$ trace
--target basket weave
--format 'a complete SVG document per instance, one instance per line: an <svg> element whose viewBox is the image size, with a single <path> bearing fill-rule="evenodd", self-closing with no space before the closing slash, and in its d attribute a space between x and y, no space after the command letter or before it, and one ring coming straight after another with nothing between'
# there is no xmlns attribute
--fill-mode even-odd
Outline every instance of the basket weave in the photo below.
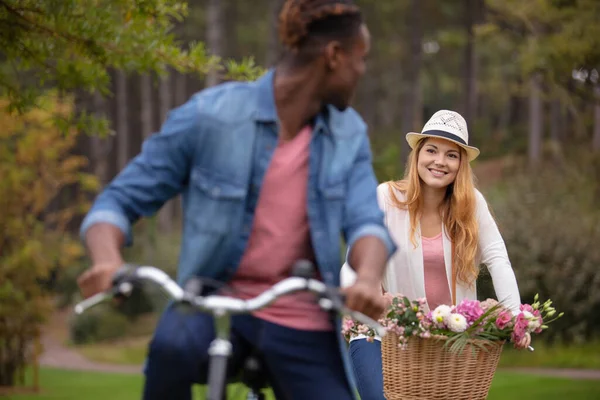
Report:
<svg viewBox="0 0 600 400"><path fill-rule="evenodd" d="M419 399L460 400L477 400L486 398L502 351L503 343L486 343L486 351L470 343L460 352L454 353L443 347L446 338L440 337L425 339L414 337L409 339L407 348L403 350L398 347L398 339L396 335L388 334L382 340L382 360L385 398L389 400L415 400Z"/></svg>

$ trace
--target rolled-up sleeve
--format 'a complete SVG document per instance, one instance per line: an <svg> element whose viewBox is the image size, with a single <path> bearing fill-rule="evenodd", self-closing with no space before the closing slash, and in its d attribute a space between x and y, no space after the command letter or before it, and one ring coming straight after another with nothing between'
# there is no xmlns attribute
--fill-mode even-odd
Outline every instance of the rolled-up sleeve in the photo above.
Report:
<svg viewBox="0 0 600 400"><path fill-rule="evenodd" d="M372 156L368 137L365 133L348 179L347 195L345 201L343 230L349 252L356 241L363 237L372 236L379 238L386 246L389 258L396 251L396 247L384 223L384 214L379 206L377 191L378 183L372 167Z"/></svg>
<svg viewBox="0 0 600 400"><path fill-rule="evenodd" d="M188 179L191 164L199 132L198 124L199 116L197 99L193 98L180 107L171 111L160 132L149 137L144 143L141 151L105 188L96 199L90 210L84 219L80 228L80 236L84 241L86 233L91 226L98 223L109 223L117 227L124 233L128 245L132 243L132 226L140 217L152 215L167 201L181 192Z"/></svg>

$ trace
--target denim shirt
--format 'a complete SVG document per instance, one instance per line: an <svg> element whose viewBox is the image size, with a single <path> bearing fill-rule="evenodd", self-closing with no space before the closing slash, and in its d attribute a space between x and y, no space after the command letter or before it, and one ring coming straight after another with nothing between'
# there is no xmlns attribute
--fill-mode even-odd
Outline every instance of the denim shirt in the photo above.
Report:
<svg viewBox="0 0 600 400"><path fill-rule="evenodd" d="M234 274L248 242L255 208L263 179L278 141L278 120L274 98L273 83L274 71L270 70L257 81L225 83L199 92L183 105L171 111L160 132L148 138L144 143L141 151L104 190L97 198L81 225L82 239L91 225L101 222L114 224L126 235L128 245L132 243L132 224L141 217L153 215L168 200L181 193L183 201L183 235L180 252L177 280L181 284L194 275L226 280ZM329 106L315 118L310 146L307 206L311 240L320 274L327 285L338 286L341 266L341 235L349 248L359 239L366 236L376 236L384 242L390 256L396 249L384 223L383 214L378 205L376 190L378 184L372 167L370 146L365 123L355 111L349 108L343 112Z"/></svg>

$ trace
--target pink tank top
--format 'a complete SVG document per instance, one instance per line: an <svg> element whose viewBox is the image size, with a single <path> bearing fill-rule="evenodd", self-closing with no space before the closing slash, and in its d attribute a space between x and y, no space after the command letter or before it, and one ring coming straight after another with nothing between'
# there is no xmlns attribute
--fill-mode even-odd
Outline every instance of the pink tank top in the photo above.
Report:
<svg viewBox="0 0 600 400"><path fill-rule="evenodd" d="M422 242L424 269L425 292L428 305L431 311L441 304L451 305L451 296L447 278L443 247L443 242L442 233L441 233L432 238L422 237Z"/></svg>
<svg viewBox="0 0 600 400"><path fill-rule="evenodd" d="M305 127L295 138L288 142L280 142L275 150L270 164L265 174L256 209L252 228L248 244L237 271L230 284L236 291L235 296L244 299L256 296L276 283L290 276L291 268L295 261L302 259L315 260L311 244L307 212L307 193L309 166L310 144L312 132L310 127ZM253 313L258 318L294 329L319 331L334 330L327 313L317 305L313 294L300 292L279 299L266 308Z"/></svg>

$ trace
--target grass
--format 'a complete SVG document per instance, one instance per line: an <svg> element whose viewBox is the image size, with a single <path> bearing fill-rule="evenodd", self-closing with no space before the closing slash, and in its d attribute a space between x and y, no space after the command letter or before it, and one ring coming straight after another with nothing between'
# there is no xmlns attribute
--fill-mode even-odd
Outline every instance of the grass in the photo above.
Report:
<svg viewBox="0 0 600 400"><path fill-rule="evenodd" d="M41 391L37 394L17 394L4 397L8 400L77 400L81 399L90 400L128 400L140 398L143 384L142 376L126 374L117 374L81 371L71 371L48 368L42 368L40 374ZM246 396L245 388L241 385L229 385L229 400L243 400ZM197 384L194 388L194 400L206 399L206 387ZM274 400L272 394L268 393L267 400Z"/></svg>
<svg viewBox="0 0 600 400"><path fill-rule="evenodd" d="M551 345L541 342L533 343L535 352L517 351L509 345L505 346L501 357L499 366L504 368L517 367L560 368L591 369L600 369L600 341L596 341L581 344L565 346L566 345Z"/></svg>
<svg viewBox="0 0 600 400"><path fill-rule="evenodd" d="M78 346L74 346L75 349L87 358L96 362L125 365L138 365L144 362L150 337L146 336L114 342L109 342Z"/></svg>
<svg viewBox="0 0 600 400"><path fill-rule="evenodd" d="M92 400L104 400L108 397L112 400L127 400L140 397L142 382L142 376L70 371L43 368L40 375L42 388L41 394L10 395L7 400L48 400L52 399L71 400L81 399ZM533 400L539 399L548 400L568 398L570 400L585 400L600 397L600 381L578 381L503 372L497 372L488 399L492 400L515 399L515 398ZM203 388L197 388L194 399L202 399L206 397ZM238 395L229 399L243 399L243 394L238 391Z"/></svg>
<svg viewBox="0 0 600 400"><path fill-rule="evenodd" d="M588 400L600 397L600 381L584 380L573 380L514 373L501 372L497 372L494 379L488 398L488 400L519 399L523 399L534 400L538 399L542 400L566 399L573 400Z"/></svg>
<svg viewBox="0 0 600 400"><path fill-rule="evenodd" d="M544 368L600 369L600 341L568 346L560 345L549 345L542 342L534 343L535 352L518 351L513 349L510 345L506 345L501 357L499 367L504 368L521 367ZM99 343L74 347L90 360L101 362L128 365L142 364L145 359L149 336L140 337L112 342Z"/></svg>

